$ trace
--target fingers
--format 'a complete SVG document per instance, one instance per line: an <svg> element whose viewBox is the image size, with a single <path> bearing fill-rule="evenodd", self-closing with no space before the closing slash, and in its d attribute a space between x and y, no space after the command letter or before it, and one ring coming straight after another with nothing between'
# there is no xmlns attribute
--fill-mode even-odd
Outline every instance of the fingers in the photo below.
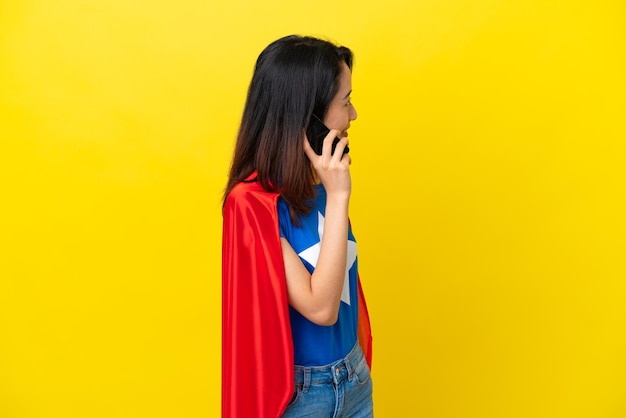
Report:
<svg viewBox="0 0 626 418"><path fill-rule="evenodd" d="M303 146L305 153L309 159L316 173L318 178L324 186L328 195L341 196L349 196L351 189L350 170L351 158L349 154L343 152L348 143L347 137L342 138L337 142L334 153L331 155L333 143L340 131L336 130L331 130L324 140L322 146L322 155L317 155L305 137Z"/></svg>
<svg viewBox="0 0 626 418"><path fill-rule="evenodd" d="M322 155L329 155L339 160L341 160L344 154L344 150L348 144L348 139L345 137L340 139L336 144L334 151L333 150L333 145L340 134L340 130L333 129L329 133L325 138L323 144L322 151Z"/></svg>
<svg viewBox="0 0 626 418"><path fill-rule="evenodd" d="M304 152L311 161L314 161L319 158L325 156L329 159L336 156L337 160L341 160L344 155L345 157L344 150L348 145L348 141L347 137L342 138L336 143L334 153L333 150L333 144L340 133L340 130L332 129L324 139L322 145L322 154L317 154L310 144L305 133L303 143Z"/></svg>
<svg viewBox="0 0 626 418"><path fill-rule="evenodd" d="M351 158L349 154L347 153L342 156L342 160L345 160L349 166L350 164L351 166Z"/></svg>

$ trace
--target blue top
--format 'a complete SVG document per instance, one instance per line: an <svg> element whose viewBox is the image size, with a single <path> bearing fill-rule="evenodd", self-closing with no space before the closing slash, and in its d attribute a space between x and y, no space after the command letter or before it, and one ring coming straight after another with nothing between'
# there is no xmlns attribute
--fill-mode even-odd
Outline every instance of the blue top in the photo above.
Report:
<svg viewBox="0 0 626 418"><path fill-rule="evenodd" d="M346 356L353 347L357 340L358 310L358 264L356 242L349 226L347 246L348 245L346 273L337 322L331 326L320 326L313 323L289 306L294 348L295 364L306 367L327 365ZM293 225L290 219L288 206L281 198L278 202L278 214L280 226L280 236L285 238L299 256L308 271L312 273L317 263L323 234L326 203L326 192L322 185L315 185L315 191L316 195L313 208L306 216L299 216L301 223L298 227Z"/></svg>

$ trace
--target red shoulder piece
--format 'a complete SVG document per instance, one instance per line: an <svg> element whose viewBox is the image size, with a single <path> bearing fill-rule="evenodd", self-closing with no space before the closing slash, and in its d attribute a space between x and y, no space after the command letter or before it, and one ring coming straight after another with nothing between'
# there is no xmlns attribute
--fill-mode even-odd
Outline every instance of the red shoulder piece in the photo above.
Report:
<svg viewBox="0 0 626 418"><path fill-rule="evenodd" d="M225 201L222 252L222 418L263 418L280 417L293 393L293 347L284 269L279 233L277 209L277 194L267 192L257 182L242 183L234 187Z"/></svg>

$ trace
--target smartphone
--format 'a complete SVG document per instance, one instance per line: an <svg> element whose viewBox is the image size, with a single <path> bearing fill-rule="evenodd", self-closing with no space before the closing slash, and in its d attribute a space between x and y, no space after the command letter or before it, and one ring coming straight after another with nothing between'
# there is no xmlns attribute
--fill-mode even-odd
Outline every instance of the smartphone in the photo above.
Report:
<svg viewBox="0 0 626 418"><path fill-rule="evenodd" d="M307 137L312 148L316 154L321 155L322 151L323 141L330 131L324 124L317 116L313 114L309 125L307 128L306 133ZM337 143L341 140L337 136L333 141L331 154L334 154ZM344 154L349 152L349 148L350 147L346 146L343 152Z"/></svg>

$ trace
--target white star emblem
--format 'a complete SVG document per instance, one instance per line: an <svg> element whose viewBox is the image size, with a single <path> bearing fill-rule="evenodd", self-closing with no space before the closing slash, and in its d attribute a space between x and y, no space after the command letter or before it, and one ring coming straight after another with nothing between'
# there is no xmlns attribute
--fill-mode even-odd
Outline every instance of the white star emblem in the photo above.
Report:
<svg viewBox="0 0 626 418"><path fill-rule="evenodd" d="M344 278L344 282L342 290L341 300L350 306L350 296L349 271L355 263L357 256L357 249L356 242L349 240L347 242L347 252L346 269ZM300 257L314 267L316 267L319 257L324 228L324 221L325 219L321 212L318 212L318 231L321 241L304 250L298 254Z"/></svg>

